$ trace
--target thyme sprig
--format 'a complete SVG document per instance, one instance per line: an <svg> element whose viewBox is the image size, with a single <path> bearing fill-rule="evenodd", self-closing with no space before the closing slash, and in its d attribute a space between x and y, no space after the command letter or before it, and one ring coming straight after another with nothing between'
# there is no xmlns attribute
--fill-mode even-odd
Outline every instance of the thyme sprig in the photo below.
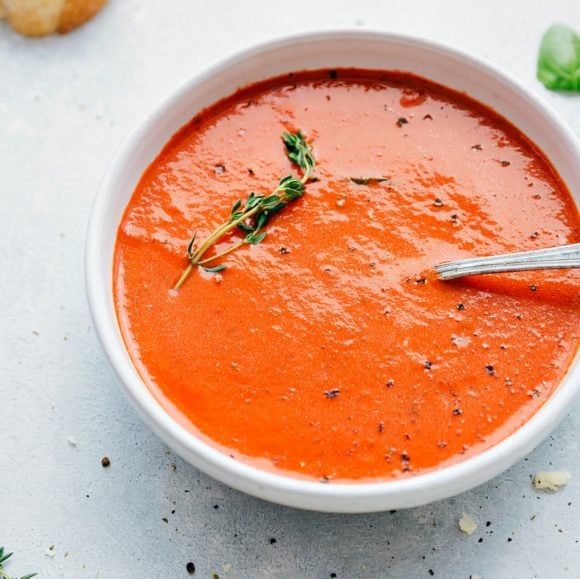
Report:
<svg viewBox="0 0 580 579"><path fill-rule="evenodd" d="M234 204L226 221L215 229L202 243L196 246L197 230L193 235L187 249L188 265L173 289L178 291L196 266L210 273L218 273L226 269L226 265L222 264L211 266L209 264L225 256L246 244L256 245L262 242L268 233L264 229L273 215L281 211L290 203L304 194L305 186L313 177L315 162L311 149L300 129L295 133L283 132L282 139L286 148L287 157L302 171L302 176L299 180L291 175L282 178L270 195L258 195L251 191L245 202L237 200ZM207 251L224 236L237 228L246 234L243 239L222 252L204 258Z"/></svg>
<svg viewBox="0 0 580 579"><path fill-rule="evenodd" d="M4 547L0 547L0 579L18 579L17 577L12 577L7 574L4 568L4 562L10 558L14 553L5 553ZM28 574L21 577L19 579L30 579L38 574L33 572L32 574Z"/></svg>

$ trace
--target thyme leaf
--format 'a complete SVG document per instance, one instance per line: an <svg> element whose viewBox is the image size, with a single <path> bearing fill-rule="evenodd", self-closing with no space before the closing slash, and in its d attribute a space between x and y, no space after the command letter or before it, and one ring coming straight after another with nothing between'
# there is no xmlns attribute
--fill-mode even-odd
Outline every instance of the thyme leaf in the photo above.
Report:
<svg viewBox="0 0 580 579"><path fill-rule="evenodd" d="M350 181L358 185L372 185L381 183L390 180L385 177L369 177L365 178L359 177L360 178L353 177L349 177Z"/></svg>
<svg viewBox="0 0 580 579"><path fill-rule="evenodd" d="M245 201L237 200L233 205L225 222L219 226L200 244L196 246L197 230L186 248L189 264L173 288L178 291L196 266L209 273L218 273L227 268L223 264L207 267L208 263L216 261L246 244L257 245L265 239L267 232L263 231L272 216L282 210L291 202L299 198L304 194L306 184L314 179L315 160L311 148L301 131L294 133L284 132L282 138L288 159L301 170L303 176L299 179L291 175L283 177L271 194L264 196L251 192ZM206 252L220 240L220 239L237 228L246 234L242 239L225 250L205 258Z"/></svg>
<svg viewBox="0 0 580 579"><path fill-rule="evenodd" d="M222 264L214 267L202 267L202 269L208 273L218 273L226 269L226 266Z"/></svg>
<svg viewBox="0 0 580 579"><path fill-rule="evenodd" d="M4 547L0 547L0 579L18 579L16 576L12 577L7 574L4 567L4 562L8 560L14 553L6 553ZM31 573L33 574L28 574L20 577L20 579L30 579L38 574L36 573Z"/></svg>

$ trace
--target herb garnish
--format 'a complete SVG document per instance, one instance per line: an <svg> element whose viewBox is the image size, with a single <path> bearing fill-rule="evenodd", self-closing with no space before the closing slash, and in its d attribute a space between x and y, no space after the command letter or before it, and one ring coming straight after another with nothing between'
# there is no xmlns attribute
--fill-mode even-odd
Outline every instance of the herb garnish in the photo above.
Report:
<svg viewBox="0 0 580 579"><path fill-rule="evenodd" d="M365 178L361 177L357 178L358 177L349 177L349 180L355 184L360 185L373 185L381 183L390 180L386 177L369 177Z"/></svg>
<svg viewBox="0 0 580 579"><path fill-rule="evenodd" d="M4 568L4 562L10 558L14 553L5 553L4 547L0 547L0 579L19 579L16 577L12 577L7 574ZM33 572L32 574L27 574L19 578L21 579L30 579L38 574Z"/></svg>
<svg viewBox="0 0 580 579"><path fill-rule="evenodd" d="M187 256L190 263L183 273L173 289L177 290L181 287L195 267L201 267L205 271L211 273L218 273L227 268L222 263L208 268L208 264L236 250L244 244L256 245L262 242L268 233L263 230L271 217L286 207L288 203L302 196L304 192L306 184L313 179L312 174L315 167L315 161L310 147L301 131L294 133L283 133L282 138L286 148L286 154L291 162L302 170L302 178L298 179L290 175L282 178L272 193L266 196L251 192L246 201L239 200L234 203L227 220L213 231L198 247L194 246L198 234L195 232L187 248ZM215 255L204 258L205 253L218 241L224 236L236 228L246 233L244 238L224 251Z"/></svg>
<svg viewBox="0 0 580 579"><path fill-rule="evenodd" d="M558 90L580 91L580 37L571 28L561 25L554 25L547 30L542 39L537 64L537 77L547 89Z"/></svg>

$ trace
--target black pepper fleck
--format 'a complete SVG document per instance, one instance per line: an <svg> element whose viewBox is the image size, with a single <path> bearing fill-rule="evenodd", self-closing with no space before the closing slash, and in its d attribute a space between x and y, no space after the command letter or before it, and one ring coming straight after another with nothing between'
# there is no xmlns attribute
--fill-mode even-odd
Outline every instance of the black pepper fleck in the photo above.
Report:
<svg viewBox="0 0 580 579"><path fill-rule="evenodd" d="M102 458L101 463L102 467L106 468L110 466L110 459L106 456Z"/></svg>
<svg viewBox="0 0 580 579"><path fill-rule="evenodd" d="M192 562L188 562L186 565L186 571L191 575L195 574L196 568L194 563Z"/></svg>
<svg viewBox="0 0 580 579"><path fill-rule="evenodd" d="M336 70L330 70L328 74L330 78L334 80L335 79L337 78L338 74Z"/></svg>
<svg viewBox="0 0 580 579"><path fill-rule="evenodd" d="M276 544L277 541L276 538L270 538L269 541L271 545Z"/></svg>
<svg viewBox="0 0 580 579"><path fill-rule="evenodd" d="M221 164L217 164L219 165L215 165L214 170L217 175L223 174L225 171L226 170L225 165Z"/></svg>
<svg viewBox="0 0 580 579"><path fill-rule="evenodd" d="M434 569L429 569L428 572L430 576L434 576L435 574L433 570Z"/></svg>
<svg viewBox="0 0 580 579"><path fill-rule="evenodd" d="M430 370L432 367L432 362L430 361L426 361L424 364L425 369Z"/></svg>
<svg viewBox="0 0 580 579"><path fill-rule="evenodd" d="M481 151L483 149L481 144L476 144L472 146L471 149Z"/></svg>
<svg viewBox="0 0 580 579"><path fill-rule="evenodd" d="M252 168L248 168L248 173L250 176L254 176L255 174L254 170Z"/></svg>
<svg viewBox="0 0 580 579"><path fill-rule="evenodd" d="M395 380L393 379L388 379L386 383L386 386L389 388L393 387L395 383Z"/></svg>
<svg viewBox="0 0 580 579"><path fill-rule="evenodd" d="M444 205L442 200L440 198L436 198L434 201L434 206L438 207L442 207Z"/></svg>
<svg viewBox="0 0 580 579"><path fill-rule="evenodd" d="M400 127L404 126L406 123L407 125L409 121L405 118L404 117L400 117L396 122L397 126Z"/></svg>
<svg viewBox="0 0 580 579"><path fill-rule="evenodd" d="M457 306L457 310L461 311L465 310L465 305L462 303L458 303Z"/></svg>
<svg viewBox="0 0 580 579"><path fill-rule="evenodd" d="M433 120L433 118L431 114L427 114L423 116L423 120Z"/></svg>
<svg viewBox="0 0 580 579"><path fill-rule="evenodd" d="M290 251L287 247L283 246L279 249L279 253L283 255L290 253Z"/></svg>
<svg viewBox="0 0 580 579"><path fill-rule="evenodd" d="M495 371L493 365L489 364L488 363L485 367L486 370L489 375L494 375L495 373Z"/></svg>
<svg viewBox="0 0 580 579"><path fill-rule="evenodd" d="M329 390L324 392L325 397L329 399L332 399L337 397L340 393L340 389L336 388Z"/></svg>
<svg viewBox="0 0 580 579"><path fill-rule="evenodd" d="M455 408L454 410L453 408L452 414L456 416L462 415L462 410L459 408Z"/></svg>
<svg viewBox="0 0 580 579"><path fill-rule="evenodd" d="M536 292L538 290L538 286L536 284L532 284L528 286L531 291Z"/></svg>
<svg viewBox="0 0 580 579"><path fill-rule="evenodd" d="M501 166L506 167L512 164L511 163L511 162L506 160L502 160L501 162Z"/></svg>

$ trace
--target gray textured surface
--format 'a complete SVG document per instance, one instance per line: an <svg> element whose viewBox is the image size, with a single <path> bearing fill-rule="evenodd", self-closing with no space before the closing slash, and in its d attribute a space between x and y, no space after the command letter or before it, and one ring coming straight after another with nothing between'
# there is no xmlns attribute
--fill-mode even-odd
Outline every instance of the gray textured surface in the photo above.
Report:
<svg viewBox="0 0 580 579"><path fill-rule="evenodd" d="M198 577L299 577L428 577L467 578L473 573L485 578L580 577L580 460L578 454L579 400L562 426L532 455L487 485L453 499L409 511L359 516L325 515L282 508L243 495L212 480L177 458L142 424L117 387L92 330L83 288L83 242L90 206L101 177L120 140L159 97L210 60L258 40L291 31L338 26L362 26L413 33L445 42L487 58L507 69L557 107L576 132L580 134L580 98L547 93L534 80L535 57L542 31L553 21L568 22L580 30L580 3L574 0L461 3L455 0L333 1L167 1L111 0L110 6L89 25L67 36L35 41L21 38L0 24L0 244L2 320L0 326L0 543L17 552L8 569L17 574L37 570L43 578L186 578L185 563L195 561ZM537 494L529 484L533 471L565 466L576 479L559 494ZM458 532L457 521L463 510L475 516L480 526L470 538ZM111 467L104 470L99 462L105 454L111 458ZM79 440L75 448L65 441L69 435Z"/></svg>

